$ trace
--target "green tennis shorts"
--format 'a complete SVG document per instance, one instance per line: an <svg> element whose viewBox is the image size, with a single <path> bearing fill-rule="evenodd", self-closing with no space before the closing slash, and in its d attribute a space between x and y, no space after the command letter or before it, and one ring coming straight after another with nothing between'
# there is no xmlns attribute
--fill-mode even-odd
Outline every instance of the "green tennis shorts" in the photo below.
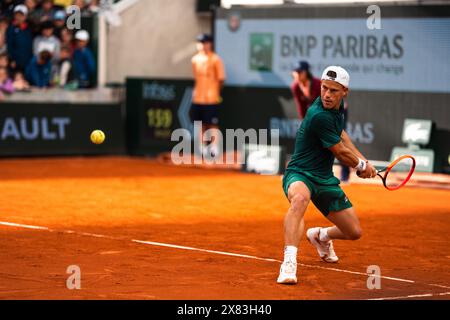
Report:
<svg viewBox="0 0 450 320"><path fill-rule="evenodd" d="M287 198L288 196L288 189L291 184L297 181L303 181L310 191L312 201L318 210L325 216L334 211L340 211L352 207L352 204L339 185L340 184L332 185L325 185L316 183L309 177L303 174L296 172L286 172L283 178L283 189Z"/></svg>

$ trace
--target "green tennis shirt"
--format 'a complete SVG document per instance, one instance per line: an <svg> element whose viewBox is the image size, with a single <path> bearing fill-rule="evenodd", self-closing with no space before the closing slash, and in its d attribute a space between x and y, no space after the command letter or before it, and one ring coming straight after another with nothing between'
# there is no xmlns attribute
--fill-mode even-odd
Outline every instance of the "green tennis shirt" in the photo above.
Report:
<svg viewBox="0 0 450 320"><path fill-rule="evenodd" d="M333 146L341 141L341 134L344 127L344 104L342 100L339 110L330 110L324 108L320 97L319 96L309 108L303 121L297 132L295 144L295 150L286 170L288 174L289 171L302 173L318 184L331 185L339 184L339 180L333 174L332 168L335 158L332 152L328 148Z"/></svg>

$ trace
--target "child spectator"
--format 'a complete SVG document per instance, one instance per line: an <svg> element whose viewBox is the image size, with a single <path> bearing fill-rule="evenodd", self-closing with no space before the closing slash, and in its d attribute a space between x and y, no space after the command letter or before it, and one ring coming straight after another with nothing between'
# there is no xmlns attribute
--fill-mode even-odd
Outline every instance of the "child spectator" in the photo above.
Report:
<svg viewBox="0 0 450 320"><path fill-rule="evenodd" d="M71 58L71 49L65 46L61 48L60 57L58 62L55 67L54 84L60 87L64 87L67 85L71 85L74 78L73 70Z"/></svg>
<svg viewBox="0 0 450 320"><path fill-rule="evenodd" d="M84 30L80 30L75 34L75 38L77 42L77 46L74 52L73 61L76 77L78 81L80 88L88 88L92 86L91 78L94 74L96 70L95 62L94 57L91 51L87 46L89 39L89 33Z"/></svg>
<svg viewBox="0 0 450 320"><path fill-rule="evenodd" d="M71 30L66 27L61 30L61 35L60 40L61 38L61 46L66 46L70 48L71 50L71 56L73 56L74 51L76 47L76 43L75 43L73 38L73 34L72 30Z"/></svg>
<svg viewBox="0 0 450 320"><path fill-rule="evenodd" d="M50 85L52 65L51 61L52 57L51 50L42 45L37 56L33 57L29 65L26 70L25 74L26 78L32 86L35 86L40 88L49 87Z"/></svg>
<svg viewBox="0 0 450 320"><path fill-rule="evenodd" d="M12 23L7 30L7 48L12 67L16 70L24 70L29 63L32 57L32 33L26 22L28 11L27 7L23 5L19 5L14 8L14 18Z"/></svg>
<svg viewBox="0 0 450 320"><path fill-rule="evenodd" d="M14 76L14 80L13 84L15 91L23 91L21 92L30 91L31 89L29 84L26 80L24 75L21 71L17 71Z"/></svg>
<svg viewBox="0 0 450 320"><path fill-rule="evenodd" d="M59 58L60 48L60 40L53 35L54 31L54 26L51 21L47 21L42 24L41 29L41 35L35 38L33 44L33 55L37 55L41 46L44 46L49 49L53 54L53 58L55 62Z"/></svg>
<svg viewBox="0 0 450 320"><path fill-rule="evenodd" d="M13 83L12 79L10 78L9 77L7 68L1 67L0 68L0 90L2 93L9 94L13 93L15 89Z"/></svg>

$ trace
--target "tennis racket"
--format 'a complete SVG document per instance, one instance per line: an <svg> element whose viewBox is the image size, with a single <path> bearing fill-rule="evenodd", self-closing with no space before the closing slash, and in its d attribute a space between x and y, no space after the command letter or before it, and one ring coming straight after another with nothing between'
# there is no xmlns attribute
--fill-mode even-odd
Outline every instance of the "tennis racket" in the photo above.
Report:
<svg viewBox="0 0 450 320"><path fill-rule="evenodd" d="M384 187L390 191L397 190L405 185L410 179L415 169L416 163L415 158L410 155L403 155L391 162L388 166L377 171L377 175L382 179Z"/></svg>

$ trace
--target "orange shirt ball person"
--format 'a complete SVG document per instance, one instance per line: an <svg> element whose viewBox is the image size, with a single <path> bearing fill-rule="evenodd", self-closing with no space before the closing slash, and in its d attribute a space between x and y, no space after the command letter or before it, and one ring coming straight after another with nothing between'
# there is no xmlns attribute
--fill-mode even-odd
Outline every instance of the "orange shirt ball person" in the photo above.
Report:
<svg viewBox="0 0 450 320"><path fill-rule="evenodd" d="M192 70L195 82L192 100L192 113L194 121L201 121L202 127L200 134L196 139L200 139L201 153L205 156L214 156L220 153L218 145L218 137L219 123L218 112L222 101L221 94L225 79L225 72L224 65L221 58L213 51L213 38L207 34L200 34L197 38L197 53L192 59ZM204 137L205 132L209 133L210 137ZM209 144L204 142L210 142Z"/></svg>

